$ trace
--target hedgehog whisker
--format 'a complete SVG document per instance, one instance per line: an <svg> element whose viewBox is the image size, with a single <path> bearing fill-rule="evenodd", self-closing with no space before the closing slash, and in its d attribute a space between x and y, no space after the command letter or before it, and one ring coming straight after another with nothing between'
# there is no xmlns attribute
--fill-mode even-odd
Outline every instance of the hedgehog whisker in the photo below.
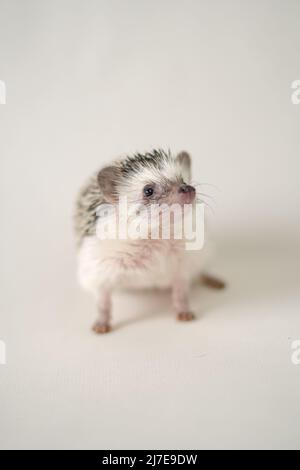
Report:
<svg viewBox="0 0 300 470"><path fill-rule="evenodd" d="M205 201L198 199L200 200L196 200L197 203L201 203L203 204L210 209L213 214L215 215L215 211L214 210L211 206L210 204L209 204Z"/></svg>

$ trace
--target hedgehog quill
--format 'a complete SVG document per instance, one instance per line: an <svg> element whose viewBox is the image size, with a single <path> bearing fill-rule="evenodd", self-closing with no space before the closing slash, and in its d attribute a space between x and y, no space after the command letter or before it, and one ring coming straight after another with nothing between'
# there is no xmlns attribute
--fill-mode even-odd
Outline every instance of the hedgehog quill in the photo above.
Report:
<svg viewBox="0 0 300 470"><path fill-rule="evenodd" d="M78 276L81 286L93 295L96 301L98 317L92 328L97 333L108 333L111 329L112 293L119 288L150 288L171 289L173 306L177 320L190 322L194 317L189 304L189 293L191 284L201 278L204 283L216 288L224 288L224 283L210 276L204 272L209 250L207 242L201 250L191 251L186 249L185 236L177 236L183 234L182 223L195 213L197 197L196 190L191 184L191 156L186 152L182 152L175 156L160 149L143 154L138 153L118 160L103 168L92 176L80 192L77 201L75 215L75 229L78 242ZM131 223L140 230L137 236L100 236L99 234L112 220L120 228L121 220L125 218L127 224ZM153 220L154 208L158 208L155 220L155 232L146 225L146 230L141 230L146 219L143 215L151 215ZM120 201L125 199L133 210L126 214ZM163 236L166 219L169 223L167 236ZM111 208L115 217L113 220Z"/></svg>

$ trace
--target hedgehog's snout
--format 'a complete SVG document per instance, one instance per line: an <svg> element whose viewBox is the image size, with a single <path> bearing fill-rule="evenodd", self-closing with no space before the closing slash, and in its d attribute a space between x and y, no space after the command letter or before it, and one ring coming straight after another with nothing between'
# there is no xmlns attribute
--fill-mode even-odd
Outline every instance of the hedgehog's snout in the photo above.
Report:
<svg viewBox="0 0 300 470"><path fill-rule="evenodd" d="M195 198L196 192L195 188L192 186L184 183L182 184L181 184L178 190L181 203L184 204L189 204L193 202Z"/></svg>
<svg viewBox="0 0 300 470"><path fill-rule="evenodd" d="M195 188L193 186L185 184L184 182L179 188L179 192L182 193L195 193Z"/></svg>

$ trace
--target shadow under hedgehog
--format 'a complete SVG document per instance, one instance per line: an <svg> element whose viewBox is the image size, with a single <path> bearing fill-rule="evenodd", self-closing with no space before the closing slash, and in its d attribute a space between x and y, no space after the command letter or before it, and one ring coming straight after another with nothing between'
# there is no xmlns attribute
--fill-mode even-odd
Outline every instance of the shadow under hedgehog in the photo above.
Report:
<svg viewBox="0 0 300 470"><path fill-rule="evenodd" d="M151 237L134 239L128 238L100 238L97 234L97 225L99 221L99 209L108 204L116 209L118 216L122 216L119 201L125 197L129 204L133 204L150 212L152 206L170 206L174 204L195 206L196 190L191 184L191 158L187 152L181 152L176 156L162 150L154 150L144 154L136 154L117 160L110 165L103 168L92 176L80 192L77 201L75 215L75 229L78 242L78 275L81 286L93 294L97 302L98 318L92 329L97 333L105 333L110 331L111 305L112 292L117 288L171 288L173 305L178 320L188 321L194 318L189 306L189 288L194 281L201 278L206 284L216 288L224 288L224 283L204 273L210 245L206 242L202 250L190 251L185 249L185 240L172 236L168 239Z"/></svg>

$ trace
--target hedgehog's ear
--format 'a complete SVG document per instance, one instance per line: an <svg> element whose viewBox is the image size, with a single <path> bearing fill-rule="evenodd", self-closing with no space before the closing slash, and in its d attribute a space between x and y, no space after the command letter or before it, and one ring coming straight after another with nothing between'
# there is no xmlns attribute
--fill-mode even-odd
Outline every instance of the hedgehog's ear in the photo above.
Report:
<svg viewBox="0 0 300 470"><path fill-rule="evenodd" d="M100 188L106 201L112 203L117 201L118 197L117 185L120 175L120 170L114 165L105 167L99 172L97 177Z"/></svg>
<svg viewBox="0 0 300 470"><path fill-rule="evenodd" d="M191 177L191 159L190 155L186 151L182 151L177 155L176 160L179 163L183 170L183 175L186 180L189 181Z"/></svg>

